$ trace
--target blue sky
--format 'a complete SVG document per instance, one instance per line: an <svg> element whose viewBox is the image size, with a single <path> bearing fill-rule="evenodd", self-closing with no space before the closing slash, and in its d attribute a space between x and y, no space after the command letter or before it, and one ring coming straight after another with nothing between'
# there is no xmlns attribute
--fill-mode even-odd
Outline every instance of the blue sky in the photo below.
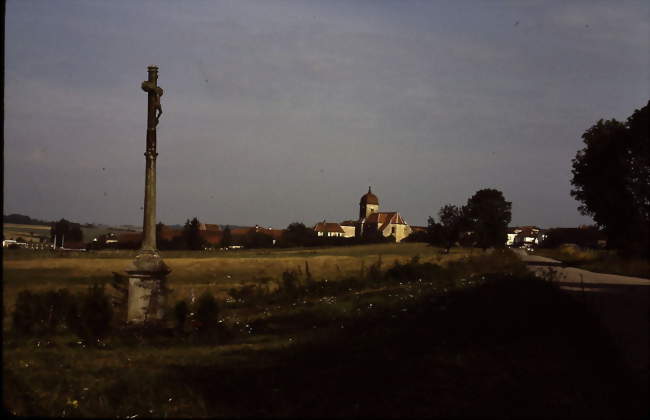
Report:
<svg viewBox="0 0 650 420"><path fill-rule="evenodd" d="M158 218L166 224L180 223L194 216L211 223L284 227L292 222L339 221L357 216L359 198L371 184L383 210L398 210L410 224L422 225L446 203L462 204L480 188L498 188L513 205L513 225L570 226L592 222L578 213L577 204L569 195L571 160L582 146L580 135L600 118L625 119L649 100L649 7L646 2L572 1L213 1L208 2L22 1L6 2L4 214L16 212L39 218L115 224L141 224L142 213L147 95L139 89L148 65L159 65L163 112L158 131Z"/></svg>

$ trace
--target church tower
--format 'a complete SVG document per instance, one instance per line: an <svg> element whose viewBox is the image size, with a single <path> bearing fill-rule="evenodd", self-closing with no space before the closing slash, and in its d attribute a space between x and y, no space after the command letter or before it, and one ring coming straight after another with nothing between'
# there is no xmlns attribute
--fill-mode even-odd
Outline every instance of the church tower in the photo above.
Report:
<svg viewBox="0 0 650 420"><path fill-rule="evenodd" d="M360 205L359 220L365 219L370 215L379 211L379 204L377 196L371 192L371 187L369 187L368 192L360 198Z"/></svg>

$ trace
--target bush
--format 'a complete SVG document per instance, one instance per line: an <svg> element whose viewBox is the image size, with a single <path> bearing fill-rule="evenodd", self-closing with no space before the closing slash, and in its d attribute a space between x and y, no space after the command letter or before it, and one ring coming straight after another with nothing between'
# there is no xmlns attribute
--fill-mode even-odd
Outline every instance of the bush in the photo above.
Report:
<svg viewBox="0 0 650 420"><path fill-rule="evenodd" d="M218 323L219 307L217 302L213 295L210 292L206 291L198 298L194 319L195 328L199 334L208 334L215 331Z"/></svg>
<svg viewBox="0 0 650 420"><path fill-rule="evenodd" d="M68 309L73 303L73 299L67 289L61 289L57 291L50 291L43 293L33 293L29 291L23 291L19 293L15 306L12 321L14 331L21 335L47 335L55 333L60 325L64 322L66 313Z"/></svg>
<svg viewBox="0 0 650 420"><path fill-rule="evenodd" d="M33 333L36 328L36 325L38 316L36 312L36 295L29 291L25 290L20 292L17 297L13 314L12 322L13 330L20 335L29 335Z"/></svg>
<svg viewBox="0 0 650 420"><path fill-rule="evenodd" d="M291 296L295 296L297 294L300 283L299 277L298 273L294 270L285 270L282 274L282 281L281 288L284 293Z"/></svg>
<svg viewBox="0 0 650 420"><path fill-rule="evenodd" d="M55 333L60 325L65 322L66 315L70 307L73 303L74 298L67 289L60 289L57 291L50 291L45 294L44 299L44 303L47 310L47 323L46 328L48 333Z"/></svg>
<svg viewBox="0 0 650 420"><path fill-rule="evenodd" d="M378 282L381 281L382 277L381 269L382 261L381 255L379 255L377 261L371 265L368 269L367 276L367 280L372 281Z"/></svg>
<svg viewBox="0 0 650 420"><path fill-rule="evenodd" d="M173 315L176 329L181 332L184 331L185 326L189 313L189 306L185 300L183 300L176 303L173 310Z"/></svg>
<svg viewBox="0 0 650 420"><path fill-rule="evenodd" d="M105 293L103 285L93 285L87 290L86 294L80 296L78 302L70 306L67 312L66 320L70 328L82 339L88 342L94 342L106 337L110 330L113 316L113 309L109 298Z"/></svg>

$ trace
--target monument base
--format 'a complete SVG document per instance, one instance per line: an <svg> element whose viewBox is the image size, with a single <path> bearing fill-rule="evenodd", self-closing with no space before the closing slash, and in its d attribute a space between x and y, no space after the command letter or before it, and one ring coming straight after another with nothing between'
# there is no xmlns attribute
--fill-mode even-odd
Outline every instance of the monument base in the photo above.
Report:
<svg viewBox="0 0 650 420"><path fill-rule="evenodd" d="M152 321L158 321L162 319L166 302L166 277L171 271L156 251L141 251L125 270L128 284L127 323L140 323Z"/></svg>

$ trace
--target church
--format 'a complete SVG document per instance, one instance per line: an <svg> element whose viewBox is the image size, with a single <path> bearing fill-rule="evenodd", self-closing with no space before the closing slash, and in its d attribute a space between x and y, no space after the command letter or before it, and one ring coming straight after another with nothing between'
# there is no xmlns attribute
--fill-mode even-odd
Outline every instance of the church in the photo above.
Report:
<svg viewBox="0 0 650 420"><path fill-rule="evenodd" d="M379 211L379 201L377 196L373 194L370 186L368 192L361 197L359 204L359 216L357 220L349 220L339 223L329 223L325 221L318 223L313 227L319 237L360 237L365 234L373 232L377 232L386 237L393 236L396 242L399 242L411 234L412 229L401 216L398 212L383 212Z"/></svg>

